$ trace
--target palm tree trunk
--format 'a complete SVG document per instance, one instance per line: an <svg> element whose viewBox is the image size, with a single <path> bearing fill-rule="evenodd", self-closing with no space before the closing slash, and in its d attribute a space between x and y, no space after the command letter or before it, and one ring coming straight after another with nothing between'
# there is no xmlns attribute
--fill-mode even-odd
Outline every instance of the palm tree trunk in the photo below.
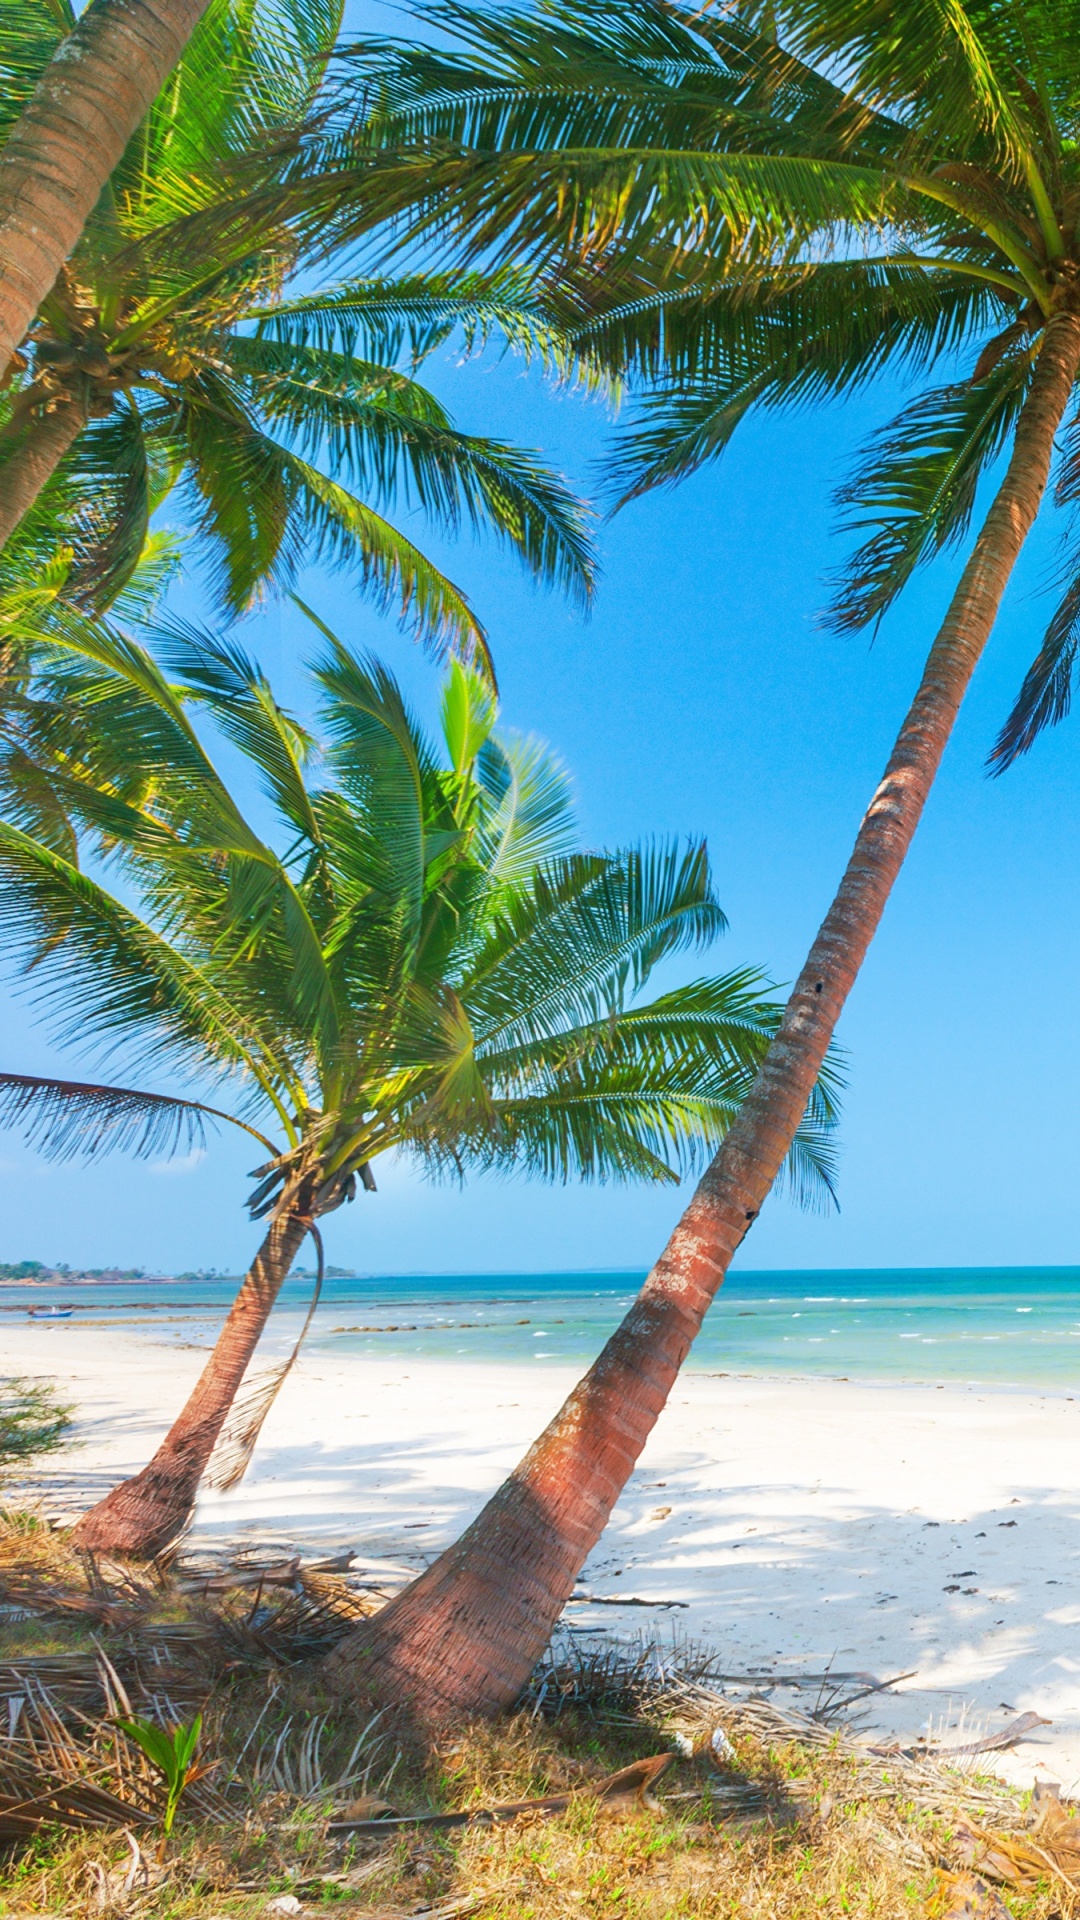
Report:
<svg viewBox="0 0 1080 1920"><path fill-rule="evenodd" d="M94 0L59 46L0 152L0 374L4 370L77 241L128 142L178 60L209 0Z"/></svg>
<svg viewBox="0 0 1080 1920"><path fill-rule="evenodd" d="M628 1315L547 1429L457 1543L388 1607L345 1638L326 1663L333 1683L407 1701L420 1721L431 1725L457 1715L494 1711L513 1703L535 1663L652 1430L734 1253L760 1210L801 1120L835 1027L911 842L959 707L994 622L1004 589L1045 490L1055 436L1080 366L1080 318L1064 313L1049 324L1006 474L951 603L883 778L861 825L851 859L749 1097Z"/></svg>
<svg viewBox="0 0 1080 1920"><path fill-rule="evenodd" d="M85 395L70 394L51 412L38 415L21 432L11 454L0 463L0 551L37 501L40 494L85 426L88 415Z"/></svg>
<svg viewBox="0 0 1080 1920"><path fill-rule="evenodd" d="M198 1485L283 1282L310 1227L310 1215L294 1206L274 1221L241 1288L208 1361L185 1406L147 1466L133 1478L118 1485L83 1517L72 1532L73 1545L84 1550L151 1557L164 1551L183 1530L195 1501Z"/></svg>

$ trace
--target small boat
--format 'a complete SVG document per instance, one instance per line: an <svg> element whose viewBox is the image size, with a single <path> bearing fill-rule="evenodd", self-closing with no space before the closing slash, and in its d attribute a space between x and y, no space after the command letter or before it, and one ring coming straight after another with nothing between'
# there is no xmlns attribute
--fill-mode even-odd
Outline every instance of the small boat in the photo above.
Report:
<svg viewBox="0 0 1080 1920"><path fill-rule="evenodd" d="M29 1317L40 1319L66 1319L71 1317L73 1310L72 1306L52 1305L46 1306L33 1306L28 1309Z"/></svg>

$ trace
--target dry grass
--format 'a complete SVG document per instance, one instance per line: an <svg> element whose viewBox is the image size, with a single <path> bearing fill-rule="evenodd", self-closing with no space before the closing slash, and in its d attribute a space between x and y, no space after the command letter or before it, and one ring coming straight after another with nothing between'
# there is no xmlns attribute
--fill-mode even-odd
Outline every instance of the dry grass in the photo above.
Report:
<svg viewBox="0 0 1080 1920"><path fill-rule="evenodd" d="M359 1602L329 1574L304 1575L270 1588L222 1582L210 1593L183 1577L86 1566L47 1527L0 1522L0 1598L37 1611L0 1626L0 1775L34 1750L77 1789L119 1792L143 1819L66 1832L49 1823L8 1851L0 1887L0 1914L90 1920L254 1920L277 1895L293 1895L306 1913L491 1915L492 1920L556 1920L585 1914L627 1920L817 1920L822 1914L897 1920L963 1911L941 1869L964 1866L964 1826L1019 1838L1030 1823L1026 1801L994 1781L929 1763L871 1756L836 1716L812 1719L715 1689L704 1662L554 1657L537 1677L523 1711L502 1723L471 1725L426 1753L400 1744L385 1720L363 1723L323 1692L314 1655L345 1629ZM203 1755L217 1764L183 1811L164 1862L158 1862L156 1779L111 1723L120 1690L134 1713L165 1722L204 1711ZM420 1828L386 1837L329 1835L328 1821L381 1796L402 1810L476 1808L570 1790L575 1797L565 1813L446 1832ZM589 1789L620 1766L678 1745L680 1755L659 1788L660 1807L617 1812L600 1807ZM1030 1887L1003 1889L1005 1911L1017 1920L1080 1920L1080 1898L1050 1867ZM14 1742L4 1740L10 1698L24 1698Z"/></svg>

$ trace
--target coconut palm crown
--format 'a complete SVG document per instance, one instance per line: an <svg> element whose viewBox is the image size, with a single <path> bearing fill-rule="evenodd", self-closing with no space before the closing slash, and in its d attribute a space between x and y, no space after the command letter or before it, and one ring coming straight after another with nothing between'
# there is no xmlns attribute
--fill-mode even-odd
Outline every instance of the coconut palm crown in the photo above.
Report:
<svg viewBox="0 0 1080 1920"><path fill-rule="evenodd" d="M452 260L525 263L564 312L579 351L636 385L640 411L621 436L608 476L619 500L676 481L721 452L747 413L847 395L887 371L920 388L875 440L840 496L851 528L864 536L840 580L829 618L848 632L879 621L919 564L963 539L981 480L1009 445L1050 323L1080 302L1080 107L1074 54L1080 18L1069 8L1014 9L995 0L945 7L835 0L714 8L638 0L594 12L574 3L478 10L452 1L424 11L436 44L359 45L347 57L336 149L325 152L326 182L339 169L335 235L387 250L386 231ZM993 755L1000 769L1067 711L1080 634L1080 550L1072 548L1061 602ZM1080 498L1080 420L1074 412L1064 431L1056 499L1072 509ZM308 191L325 190L315 167Z"/></svg>
<svg viewBox="0 0 1080 1920"><path fill-rule="evenodd" d="M58 543L69 550L68 596L97 611L108 606L140 557L151 515L172 491L220 605L235 613L263 590L287 587L305 560L345 565L423 638L483 656L484 629L466 597L385 512L389 504L418 507L444 531L466 523L496 532L538 578L587 597L593 565L584 513L562 482L532 453L457 428L442 402L417 378L418 366L456 330L467 349L492 337L565 368L565 343L519 276L505 273L346 279L319 287L306 267L303 241L266 196L285 153L307 123L318 124L325 66L340 20L338 0L215 0L175 73L125 154L95 215L29 330L0 399L0 542L7 576L47 564ZM18 0L0 25L0 60L13 112L69 20L63 4Z"/></svg>
<svg viewBox="0 0 1080 1920"><path fill-rule="evenodd" d="M159 639L158 656L100 625L40 673L34 756L77 843L38 838L15 781L0 828L0 914L7 952L62 1040L121 1047L126 1060L214 1080L204 1111L236 1120L263 1143L249 1203L253 1217L269 1215L272 1276L260 1295L263 1320L311 1223L367 1186L379 1155L402 1151L434 1174L518 1170L545 1178L676 1180L724 1136L779 1018L764 978L752 969L691 981L643 1002L640 993L658 962L713 939L724 927L703 844L651 844L612 853L578 850L566 773L536 741L497 735L494 698L480 675L454 662L443 688L441 753L413 719L390 672L330 636L313 673L321 707L315 732L282 710L262 673L236 645L175 627ZM790 1159L801 1196L828 1194L834 1083L826 1073ZM214 766L194 722L199 716L242 756L274 823L270 836L256 828ZM174 1529L195 1494L189 1471L168 1518ZM233 1377L198 1464L200 1473L238 1384ZM36 1112L31 1093L15 1089L23 1125Z"/></svg>

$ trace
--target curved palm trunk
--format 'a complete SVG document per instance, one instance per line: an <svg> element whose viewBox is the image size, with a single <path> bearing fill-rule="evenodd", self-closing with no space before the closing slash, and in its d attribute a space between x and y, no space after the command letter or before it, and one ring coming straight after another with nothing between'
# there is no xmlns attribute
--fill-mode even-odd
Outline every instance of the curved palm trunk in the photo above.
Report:
<svg viewBox="0 0 1080 1920"><path fill-rule="evenodd" d="M0 465L0 550L4 546L32 507L85 426L88 416L86 400L83 396L73 395L51 412L38 416L19 435L13 451Z"/></svg>
<svg viewBox="0 0 1080 1920"><path fill-rule="evenodd" d="M292 1209L274 1221L231 1309L211 1355L187 1403L145 1469L117 1487L80 1519L72 1534L73 1545L86 1550L148 1557L161 1553L176 1539L188 1520L203 1473L278 1294L311 1224L309 1214Z"/></svg>
<svg viewBox="0 0 1080 1920"><path fill-rule="evenodd" d="M209 0L94 0L56 51L0 153L0 374L5 368L77 241L125 147L179 58Z"/></svg>
<svg viewBox="0 0 1080 1920"><path fill-rule="evenodd" d="M458 1542L386 1609L346 1637L327 1662L333 1682L345 1688L375 1685L381 1694L407 1701L419 1719L431 1725L459 1714L496 1711L514 1702L530 1672L655 1423L734 1253L766 1198L806 1108L833 1031L910 844L965 691L993 624L1006 583L1045 490L1054 438L1080 364L1080 319L1064 313L1049 325L1005 476L951 603L883 778L862 823L847 870L787 1006L781 1026L736 1121L628 1315L548 1428Z"/></svg>

